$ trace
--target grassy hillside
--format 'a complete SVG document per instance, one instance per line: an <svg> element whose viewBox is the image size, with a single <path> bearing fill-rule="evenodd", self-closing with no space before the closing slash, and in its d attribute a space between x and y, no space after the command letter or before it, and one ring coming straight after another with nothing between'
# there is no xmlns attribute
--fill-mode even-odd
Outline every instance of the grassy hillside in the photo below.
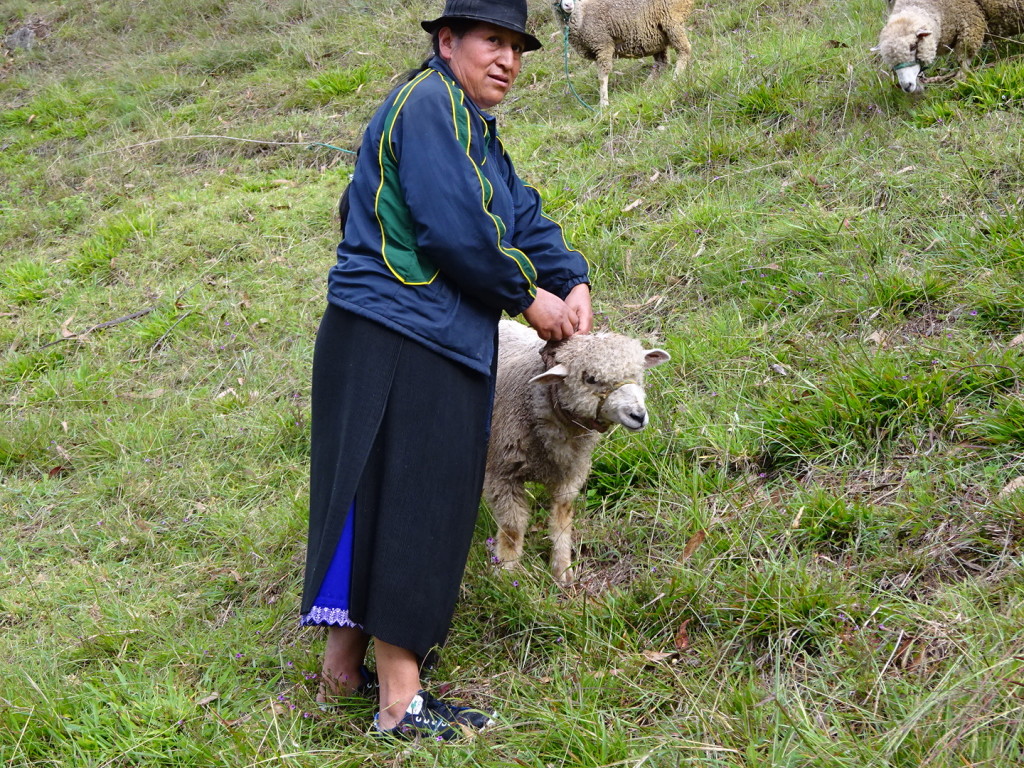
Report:
<svg viewBox="0 0 1024 768"><path fill-rule="evenodd" d="M507 149L593 264L598 323L668 348L674 361L651 373L652 427L639 435L611 433L602 444L579 516L579 584L562 592L548 578L542 529L529 538L524 573L495 572L487 545L493 522L482 513L449 646L431 686L502 711L501 727L466 745L394 747L364 737L374 706L354 700L324 714L313 704L322 633L295 626L304 550L310 355L338 230L334 210L364 124L393 81L427 54L418 20L437 15L441 2L253 0L0 0L0 29L12 47L0 60L0 521L0 758L7 766L310 765L823 767L1015 766L1023 759L1024 498L1013 481L1024 474L1024 229L1022 225L1024 72L1019 44L986 47L971 76L906 98L869 54L885 16L884 4L732 0L697 5L692 17L693 64L684 79L646 81L648 62L620 61L611 82L611 109L595 115L567 87L560 30L542 0L531 3L531 25L547 47L529 56L514 93L498 110ZM596 71L573 54L569 76L582 101L597 104Z"/></svg>

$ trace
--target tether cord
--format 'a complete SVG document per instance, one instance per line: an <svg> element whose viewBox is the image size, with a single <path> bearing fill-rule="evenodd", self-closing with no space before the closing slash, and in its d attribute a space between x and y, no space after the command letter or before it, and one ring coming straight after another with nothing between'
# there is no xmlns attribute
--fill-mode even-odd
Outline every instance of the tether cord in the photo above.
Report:
<svg viewBox="0 0 1024 768"><path fill-rule="evenodd" d="M583 100L576 91L572 83L569 70L569 28L568 19L566 18L563 26L564 32L563 36L564 44L564 62L566 78L569 89L576 98L585 108L591 112L596 110Z"/></svg>
<svg viewBox="0 0 1024 768"><path fill-rule="evenodd" d="M327 143L319 142L313 142L308 145L306 149L311 149L318 146L327 148L354 155L358 153L357 152L332 145Z"/></svg>

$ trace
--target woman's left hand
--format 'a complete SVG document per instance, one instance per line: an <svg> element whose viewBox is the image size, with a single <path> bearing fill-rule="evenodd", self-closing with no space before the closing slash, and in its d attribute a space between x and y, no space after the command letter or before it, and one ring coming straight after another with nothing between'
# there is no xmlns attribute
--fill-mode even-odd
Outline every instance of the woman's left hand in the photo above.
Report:
<svg viewBox="0 0 1024 768"><path fill-rule="evenodd" d="M590 289L589 284L583 283L574 286L565 298L565 302L576 314L578 322L575 332L577 334L586 334L592 330L593 320L593 312L591 304Z"/></svg>

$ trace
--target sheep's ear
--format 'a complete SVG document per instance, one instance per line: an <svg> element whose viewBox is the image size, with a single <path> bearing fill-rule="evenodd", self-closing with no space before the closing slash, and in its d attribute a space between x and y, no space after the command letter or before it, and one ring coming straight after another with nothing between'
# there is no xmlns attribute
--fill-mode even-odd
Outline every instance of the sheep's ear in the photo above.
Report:
<svg viewBox="0 0 1024 768"><path fill-rule="evenodd" d="M932 34L929 30L925 29L919 29L916 34L919 40Z"/></svg>
<svg viewBox="0 0 1024 768"><path fill-rule="evenodd" d="M569 372L568 368L563 364L559 363L546 371L531 378L528 383L549 384L555 384L560 382L565 379Z"/></svg>
<svg viewBox="0 0 1024 768"><path fill-rule="evenodd" d="M879 52L880 48L879 46L874 46L869 49L870 53L875 53Z"/></svg>
<svg viewBox="0 0 1024 768"><path fill-rule="evenodd" d="M670 354L661 349L653 349L651 350L646 350L644 357L644 368L652 368L657 366L670 360Z"/></svg>

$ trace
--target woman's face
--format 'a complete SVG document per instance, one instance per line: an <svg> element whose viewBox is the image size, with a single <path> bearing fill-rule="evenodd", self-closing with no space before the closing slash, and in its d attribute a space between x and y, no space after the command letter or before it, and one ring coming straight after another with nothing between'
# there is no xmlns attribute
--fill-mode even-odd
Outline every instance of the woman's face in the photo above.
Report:
<svg viewBox="0 0 1024 768"><path fill-rule="evenodd" d="M500 103L513 84L520 70L526 38L520 33L486 23L480 23L469 30L460 38L455 36L450 28L444 27L439 32L439 47L442 58L446 60L459 83L473 102L482 109L488 109Z"/></svg>

